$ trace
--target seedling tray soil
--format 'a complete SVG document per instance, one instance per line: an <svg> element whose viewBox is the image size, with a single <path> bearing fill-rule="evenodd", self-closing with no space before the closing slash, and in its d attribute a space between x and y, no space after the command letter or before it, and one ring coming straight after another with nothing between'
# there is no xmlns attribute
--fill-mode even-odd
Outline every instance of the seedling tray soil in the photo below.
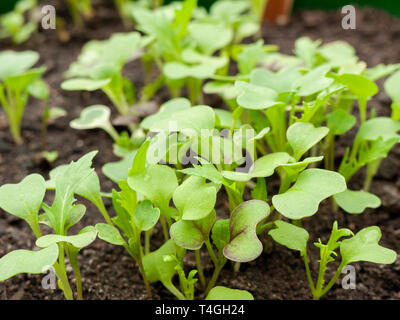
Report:
<svg viewBox="0 0 400 320"><path fill-rule="evenodd" d="M5 119L0 117L0 185L19 182L27 175L35 172L47 177L52 168L77 159L91 150L100 150L92 165L99 175L103 191L110 192L114 184L104 176L100 169L105 163L119 159L112 154L112 140L101 130L80 131L70 128L69 122L78 117L83 107L94 104L109 104L105 95L100 92L65 91L60 89L63 73L76 58L85 42L94 39L107 39L112 33L125 31L120 19L109 1L94 1L95 17L88 22L83 31L69 30L72 39L65 43L59 42L55 32L51 30L42 30L16 50L37 50L40 54L42 63L48 67L43 79L50 85L52 105L65 108L69 114L49 126L48 141L48 150L58 150L59 158L51 165L39 159L42 106L36 99L27 107L23 122L23 146L14 146ZM294 13L290 23L285 26L266 25L262 30L265 43L278 45L283 53L291 54L295 40L302 35L325 41L344 40L354 46L360 58L370 66L380 63L397 63L400 59L400 23L385 12L373 9L357 9L357 30L345 30L341 28L341 15L339 11L326 12L302 11ZM328 200L321 204L318 214L311 219L304 219L304 226L310 233L310 240L314 242L319 236L324 242L328 238L334 220L354 231L370 225L378 225L383 233L381 244L400 253L400 148L399 144L383 162L370 190L381 198L382 206L377 209L369 209L361 215L354 216L342 213L333 214ZM269 254L264 254L254 262L242 264L240 274L233 273L230 262L225 265L217 284L250 291L256 299L310 299L310 291L304 272L303 263L296 252L274 243ZM83 250L80 256L84 299L147 299L146 290L133 261L124 249L97 239L91 246ZM356 290L343 290L339 281L323 299L400 299L400 263L399 259L392 265L378 265L364 262L356 264ZM60 290L44 290L41 285L42 275L19 275L0 284L0 299L64 299ZM0 212L0 256L19 248L33 248L35 240L26 223L18 219ZM143 71L139 61L127 64L123 72L139 90L144 86ZM377 115L390 116L390 100L382 89L370 103L377 111ZM84 200L88 213L77 226L93 225L104 220L93 205ZM152 285L154 299L175 299L159 282ZM337 156L341 156L357 129L356 128L339 139ZM220 197L216 205L217 216L226 217L229 213L227 197ZM362 186L364 172L360 172L348 187L359 190ZM160 228L155 231L152 245L154 250L162 244L162 232ZM54 1L58 15L70 19L62 1ZM168 92L160 91L154 99L160 104L168 100ZM216 107L222 104L219 99L206 97L206 104ZM194 254L188 254L186 268L195 269ZM311 261L318 261L318 251L314 247L309 253ZM0 49L16 49L6 40L1 40ZM211 276L211 262L207 260L204 270L206 276ZM311 263L311 270L315 275L318 266ZM111 204L108 200L106 207L111 209Z"/></svg>

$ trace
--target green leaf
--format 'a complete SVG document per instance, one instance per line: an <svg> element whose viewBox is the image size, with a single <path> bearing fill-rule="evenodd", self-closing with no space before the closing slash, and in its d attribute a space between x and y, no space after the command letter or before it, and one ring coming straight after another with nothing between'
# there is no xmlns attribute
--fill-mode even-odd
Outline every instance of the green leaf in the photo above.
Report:
<svg viewBox="0 0 400 320"><path fill-rule="evenodd" d="M148 130L155 124L162 120L169 119L174 113L188 109L192 106L189 100L185 98L175 98L168 101L161 105L160 110L156 114L146 117L141 123L141 127Z"/></svg>
<svg viewBox="0 0 400 320"><path fill-rule="evenodd" d="M235 87L242 89L242 93L237 97L237 102L241 107L252 110L257 110L269 108L273 106L280 105L283 103L277 100L277 94L274 90L256 85L242 81L235 81Z"/></svg>
<svg viewBox="0 0 400 320"><path fill-rule="evenodd" d="M143 37L137 32L131 32L127 33L114 33L109 39L103 40L93 40L86 43L82 49L77 60L71 64L65 75L70 78L73 77L80 78L101 79L108 78L120 72L123 66L128 60L136 58L141 55L141 48L145 46L151 40L147 37Z"/></svg>
<svg viewBox="0 0 400 320"><path fill-rule="evenodd" d="M275 169L280 166L289 162L290 157L288 153L282 152L278 152L276 153L272 153L262 157L256 160L250 169L248 173L241 172L235 171L236 172L230 171L222 171L222 175L226 178L235 181L248 181L256 177L268 177L274 174Z"/></svg>
<svg viewBox="0 0 400 320"><path fill-rule="evenodd" d="M318 211L318 207L321 201L335 194L342 192L346 190L346 183L344 177L335 172L321 169L307 169L300 174L295 184L288 190L285 193L276 195L272 198L272 202L275 207L281 214L290 219L300 219L314 215Z"/></svg>
<svg viewBox="0 0 400 320"><path fill-rule="evenodd" d="M102 167L102 171L105 176L114 182L117 183L122 180L126 180L128 178L128 174L131 167L136 154L136 150L135 150L121 160L120 161L112 162L106 164Z"/></svg>
<svg viewBox="0 0 400 320"><path fill-rule="evenodd" d="M203 64L191 65L179 62L169 62L164 65L163 70L163 74L168 78L174 80L184 79L189 77L199 79L206 79L211 77L216 71L214 67L209 65Z"/></svg>
<svg viewBox="0 0 400 320"><path fill-rule="evenodd" d="M176 271L175 269L176 263L175 261L166 261L162 258L167 255L175 255L176 251L175 248L175 244L173 240L169 240L160 247L160 248L148 254L143 257L143 264L146 275L149 281L152 282L161 281L164 285L168 285L172 284L172 277L175 275Z"/></svg>
<svg viewBox="0 0 400 320"><path fill-rule="evenodd" d="M38 99L42 99L43 100L48 98L49 96L49 88L45 82L41 79L36 79L35 81L29 84L28 89L29 94L30 94L36 98Z"/></svg>
<svg viewBox="0 0 400 320"><path fill-rule="evenodd" d="M216 195L217 191L214 185L206 182L205 179L195 176L190 176L176 189L173 195L173 200L176 207L178 209L183 220L199 220L209 215L211 211L214 207L216 202Z"/></svg>
<svg viewBox="0 0 400 320"><path fill-rule="evenodd" d="M290 162L281 166L282 169L287 173L289 178L293 180L290 181L293 181L297 176L300 173L307 168L309 164L318 162L322 160L323 160L323 156L318 156L320 157L308 157L303 160L299 162Z"/></svg>
<svg viewBox="0 0 400 320"><path fill-rule="evenodd" d="M36 64L40 57L37 52L28 50L29 51L16 52L11 50L7 50L0 53L0 79L3 80L9 77L21 75Z"/></svg>
<svg viewBox="0 0 400 320"><path fill-rule="evenodd" d="M395 121L390 118L386 117L378 117L376 118L370 119L361 125L357 133L356 139L360 139L373 141L377 140L381 138L386 141L387 140L395 138L399 140L400 136L397 132L400 131L400 121Z"/></svg>
<svg viewBox="0 0 400 320"><path fill-rule="evenodd" d="M211 237L214 244L217 248L219 252L222 252L224 248L230 241L230 233L229 229L230 221L229 219L221 219L216 221L212 229Z"/></svg>
<svg viewBox="0 0 400 320"><path fill-rule="evenodd" d="M241 204L232 212L230 220L230 240L229 244L225 246L223 252L225 257L231 260L239 262L248 262L257 258L262 252L263 246L256 234L256 230L258 223L267 218L270 212L270 208L267 203L259 200L250 200Z"/></svg>
<svg viewBox="0 0 400 320"><path fill-rule="evenodd" d="M275 90L278 93L293 92L293 83L302 77L301 73L298 71L298 67L296 66L294 67L289 67L283 68L277 72L273 72L266 69L262 69L258 68L253 70L251 73L250 82L257 85Z"/></svg>
<svg viewBox="0 0 400 320"><path fill-rule="evenodd" d="M196 64L207 65L214 68L214 70L216 70L226 66L229 61L230 60L226 57L222 56L211 56L203 54L201 54L194 50L194 49L189 48L183 50L181 55L184 62L190 64Z"/></svg>
<svg viewBox="0 0 400 320"><path fill-rule="evenodd" d="M375 83L364 76L353 74L342 74L340 75L335 75L334 77L335 81L346 86L352 93L356 95L359 100L367 100L371 97L378 93L378 87Z"/></svg>
<svg viewBox="0 0 400 320"><path fill-rule="evenodd" d="M94 91L102 88L111 82L110 78L107 79L95 80L83 78L74 78L76 79L71 79L67 80L62 83L61 84L61 88L68 91L80 91L78 90Z"/></svg>
<svg viewBox="0 0 400 320"><path fill-rule="evenodd" d="M22 273L39 274L45 271L50 267L57 261L58 255L58 248L57 244L53 244L53 245L44 249L38 251L20 250L16 250L11 252L4 256L0 260L0 282L8 279L18 274Z"/></svg>
<svg viewBox="0 0 400 320"><path fill-rule="evenodd" d="M216 120L215 126L219 128L225 128L230 129L233 125L233 128L239 128L241 125L241 121L238 119L234 119L232 112L226 110L220 109L214 109Z"/></svg>
<svg viewBox="0 0 400 320"><path fill-rule="evenodd" d="M215 183L220 184L224 183L224 178L220 172L215 168L213 164L210 163L203 159L199 158L201 161L202 165L198 165L194 164L192 168L187 168L182 170L178 170L178 171L188 175L191 175L207 179Z"/></svg>
<svg viewBox="0 0 400 320"><path fill-rule="evenodd" d="M214 209L209 215L201 219L195 221L181 220L171 225L170 231L171 237L177 245L186 249L191 250L197 250L201 248L204 242L209 239L209 234L214 223L216 218L216 214Z"/></svg>
<svg viewBox="0 0 400 320"><path fill-rule="evenodd" d="M265 201L267 198L267 189L266 182L264 178L257 178L257 182L255 187L254 188L251 192L251 195L252 199Z"/></svg>
<svg viewBox="0 0 400 320"><path fill-rule="evenodd" d="M322 127L316 128L310 123L301 122L297 122L290 126L287 131L286 135L289 143L293 150L295 159L299 160L304 153L306 152L319 142L328 134L329 130L327 127Z"/></svg>
<svg viewBox="0 0 400 320"><path fill-rule="evenodd" d="M173 113L167 118L161 119L156 122L150 127L150 131L157 132L164 131L168 132L177 131L182 132L190 136L195 134L200 135L202 129L205 130L210 130L214 128L215 124L215 114L212 108L208 106L196 106L189 109Z"/></svg>
<svg viewBox="0 0 400 320"><path fill-rule="evenodd" d="M252 294L246 290L232 289L225 287L221 286L217 286L213 288L212 288L208 294L205 300L254 300L254 298Z"/></svg>
<svg viewBox="0 0 400 320"><path fill-rule="evenodd" d="M398 71L392 75L385 81L384 86L386 92L393 101L395 104L400 105L400 90L399 92L400 84L400 71Z"/></svg>
<svg viewBox="0 0 400 320"><path fill-rule="evenodd" d="M124 239L122 237L118 229L113 226L103 223L97 223L95 227L98 233L98 237L103 240L109 243L122 246L126 243Z"/></svg>
<svg viewBox="0 0 400 320"><path fill-rule="evenodd" d="M56 234L52 234L41 237L35 242L37 246L42 248L46 248L60 242L65 242L71 244L76 248L81 248L85 247L89 245L96 239L97 235L97 230L93 230L94 228L88 231L80 233L76 235L70 236L64 236Z"/></svg>
<svg viewBox="0 0 400 320"><path fill-rule="evenodd" d="M318 40L314 41L308 37L299 37L295 42L295 52L296 56L302 59L305 63L308 68L311 68L315 66L316 62L316 54L318 50L322 40Z"/></svg>
<svg viewBox="0 0 400 320"><path fill-rule="evenodd" d="M307 97L319 92L329 87L333 83L333 79L329 78L325 76L330 69L330 66L320 66L310 71L306 74L297 80L293 84L293 89L297 89L297 95Z"/></svg>
<svg viewBox="0 0 400 320"><path fill-rule="evenodd" d="M102 206L102 201L99 178L93 169L77 186L74 192L80 196L85 198L93 203L97 206ZM47 189L56 189L56 181L58 176L62 177L67 174L70 165L62 165L50 171L50 181L47 181ZM80 159L82 162L86 157L86 161L90 161L97 153L97 151L92 151L85 156ZM77 179L80 177L76 176L74 177Z"/></svg>
<svg viewBox="0 0 400 320"><path fill-rule="evenodd" d="M232 41L233 37L233 30L221 23L219 24L194 21L190 23L188 27L189 35L200 48L202 52L206 53L206 54L211 56L217 50L221 49L226 46ZM210 37L211 34L214 37Z"/></svg>
<svg viewBox="0 0 400 320"><path fill-rule="evenodd" d="M242 74L248 74L254 69L261 58L266 54L263 48L264 43L265 42L261 39L256 42L252 44L246 45L245 47L240 53L237 58L238 65L239 71Z"/></svg>
<svg viewBox="0 0 400 320"><path fill-rule="evenodd" d="M35 227L38 217L38 213L46 192L45 181L41 175L37 174L30 174L18 184L6 184L0 187L0 207L5 211L26 221L31 227Z"/></svg>
<svg viewBox="0 0 400 320"><path fill-rule="evenodd" d="M134 222L137 228L141 231L147 231L154 227L159 219L160 215L160 209L156 208L154 208L151 202L147 200L143 200L137 207L134 213Z"/></svg>
<svg viewBox="0 0 400 320"><path fill-rule="evenodd" d="M80 204L73 206L73 209L72 207L71 212L68 217L65 226L65 230L67 230L76 224L82 219L85 214L86 210L86 208L84 205Z"/></svg>
<svg viewBox="0 0 400 320"><path fill-rule="evenodd" d="M395 262L397 255L395 251L381 246L378 243L381 237L381 232L379 228L375 226L365 228L360 231L353 237L349 239L343 240L340 247L340 251L343 263L347 265L348 264L359 261L363 261L382 264L390 264Z"/></svg>
<svg viewBox="0 0 400 320"><path fill-rule="evenodd" d="M103 128L107 129L111 126L110 119L111 111L107 106L103 105L93 105L87 107L81 111L80 117L71 121L70 124L71 127L78 130L88 129Z"/></svg>
<svg viewBox="0 0 400 320"><path fill-rule="evenodd" d="M162 214L166 214L165 212L169 207L169 203L175 190L178 186L178 182L176 176L175 171L171 168L165 165L159 165L156 164L150 165L142 172L138 173L129 173L128 180L127 180L130 187L160 208Z"/></svg>
<svg viewBox="0 0 400 320"><path fill-rule="evenodd" d="M345 211L351 214L361 214L367 208L378 208L381 204L380 198L371 193L363 191L346 190L346 191L334 195L335 202Z"/></svg>
<svg viewBox="0 0 400 320"><path fill-rule="evenodd" d="M349 62L353 63L358 61L355 50L351 45L346 42L342 41L333 41L321 47L318 51L328 62L329 65L335 68L337 68L349 63Z"/></svg>
<svg viewBox="0 0 400 320"><path fill-rule="evenodd" d="M327 115L327 125L329 129L331 134L336 135L341 135L353 128L356 123L356 119L353 115L348 113L344 110L340 109L338 109Z"/></svg>
<svg viewBox="0 0 400 320"><path fill-rule="evenodd" d="M300 251L301 255L304 255L306 252L307 244L309 237L308 232L304 229L283 221L276 221L275 223L276 229L270 230L268 234L278 243L285 246L290 249Z"/></svg>
<svg viewBox="0 0 400 320"><path fill-rule="evenodd" d="M57 160L58 156L58 152L56 151L43 151L42 150L41 155L47 162L51 163Z"/></svg>
<svg viewBox="0 0 400 320"><path fill-rule="evenodd" d="M97 152L98 151L92 151L82 157L76 162L72 161L68 166L61 167L56 173L54 179L53 179L56 191L54 201L51 207L44 208L51 225L57 234L63 234L66 222L73 206L75 200L74 196L77 192L78 188L82 188L82 195L83 195L96 204L100 195L100 188L97 175L93 175L94 171L91 167L93 159Z"/></svg>

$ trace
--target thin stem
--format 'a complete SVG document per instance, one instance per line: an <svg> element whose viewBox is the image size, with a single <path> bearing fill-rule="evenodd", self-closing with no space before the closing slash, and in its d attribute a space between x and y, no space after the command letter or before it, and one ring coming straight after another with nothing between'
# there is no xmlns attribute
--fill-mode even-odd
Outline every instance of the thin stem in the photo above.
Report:
<svg viewBox="0 0 400 320"><path fill-rule="evenodd" d="M66 299L69 300L73 300L73 297L72 290L69 283L66 273L58 263L55 263L53 266L54 269L58 279L59 279L61 284L61 288Z"/></svg>
<svg viewBox="0 0 400 320"><path fill-rule="evenodd" d="M309 265L308 260L308 256L306 251L303 256L303 258L305 266L306 273L307 279L309 283L310 288L313 296L315 295L315 290L314 283L312 279Z"/></svg>
<svg viewBox="0 0 400 320"><path fill-rule="evenodd" d="M340 276L343 269L346 265L347 264L342 261L337 270L334 276L330 281L327 286L323 289L319 297L320 297L327 293L336 282Z"/></svg>
<svg viewBox="0 0 400 320"><path fill-rule="evenodd" d="M203 289L206 287L206 282L205 278L201 261L200 250L200 249L196 250L195 249L195 254L196 264L198 272L200 283Z"/></svg>
<svg viewBox="0 0 400 320"><path fill-rule="evenodd" d="M102 200L100 200L95 204L98 209L104 218L107 223L108 224L112 226L114 225L111 218L108 213L107 209L106 209Z"/></svg>
<svg viewBox="0 0 400 320"><path fill-rule="evenodd" d="M224 257L224 261L218 265L216 267L206 289L204 295L207 296L207 295L212 288L214 287L216 282L223 267L225 264L226 260Z"/></svg>
<svg viewBox="0 0 400 320"><path fill-rule="evenodd" d="M77 254L75 253L73 253L69 255L70 262L75 275L76 281L77 292L77 296L78 300L83 300L82 285L81 274L77 258Z"/></svg>
<svg viewBox="0 0 400 320"><path fill-rule="evenodd" d="M367 165L367 174L364 182L363 189L365 191L369 191L372 181L377 172L379 168L381 163L381 159L380 159L372 162Z"/></svg>
<svg viewBox="0 0 400 320"><path fill-rule="evenodd" d="M57 275L61 282L62 286L62 290L67 300L73 300L73 296L71 287L69 283L68 277L66 271L65 262L64 251L64 247L62 243L58 243L59 249L59 259L58 264L55 264L54 267Z"/></svg>
<svg viewBox="0 0 400 320"><path fill-rule="evenodd" d="M119 137L119 135L117 131L115 129L111 124L108 125L103 127L104 130L111 136L114 141L117 141Z"/></svg>
<svg viewBox="0 0 400 320"><path fill-rule="evenodd" d="M153 230L153 228L148 231L145 231L145 246L144 251L146 255L149 253L150 253L150 243L151 237Z"/></svg>
<svg viewBox="0 0 400 320"><path fill-rule="evenodd" d="M205 243L210 256L212 261L213 261L213 262L216 267L219 263L219 261L213 249L209 239L205 242Z"/></svg>
<svg viewBox="0 0 400 320"><path fill-rule="evenodd" d="M169 234L168 230L165 216L162 216L160 219L163 231L164 237L165 242L169 240Z"/></svg>
<svg viewBox="0 0 400 320"><path fill-rule="evenodd" d="M148 296L149 299L152 299L152 293L150 285L146 275L142 261L142 259L139 260L141 261L138 261L139 270L142 276L146 289Z"/></svg>

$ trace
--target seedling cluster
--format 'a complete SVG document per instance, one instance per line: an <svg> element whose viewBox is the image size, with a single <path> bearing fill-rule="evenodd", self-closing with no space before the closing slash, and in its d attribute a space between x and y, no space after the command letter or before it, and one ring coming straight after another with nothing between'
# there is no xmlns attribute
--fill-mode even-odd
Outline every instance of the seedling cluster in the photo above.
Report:
<svg viewBox="0 0 400 320"><path fill-rule="evenodd" d="M334 222L330 238L324 243L320 238L313 243L320 251L318 274L314 278L308 254L310 236L302 223L317 216L321 203L329 198L331 214L361 214L368 208L378 208L382 202L369 189L382 161L400 140L400 65L379 65L371 68L358 58L353 47L340 41L325 44L303 37L296 41L293 55L280 54L277 47L258 40L246 45L241 40L249 37L258 38L260 17L253 10L258 2L224 0L216 2L208 12L197 6L196 0L185 0L182 4L130 6L122 1L117 2L125 22L135 23L136 31L112 35L108 40L88 42L65 74L66 79L60 86L65 90L101 90L124 119L126 130L114 127L110 119L111 109L105 105L88 106L70 124L73 129L104 129L114 141L114 154L122 159L103 165L102 172L116 184L111 193L101 193L100 180L91 165L96 152L92 152L71 163L51 170L48 182L38 174L30 174L18 184L5 184L0 189L0 206L4 211L27 221L37 239L36 245L40 250L16 250L0 258L0 282L20 273L40 273L53 266L66 299L83 298L81 276L77 258L79 251L98 238L111 244L124 247L137 266L146 288L148 297L152 298L152 283L160 282L178 299L253 299L251 292L218 286L220 274L224 267L240 273L240 266L270 252L273 242L299 252L313 299L319 299L334 286L345 266L362 261L383 264L393 264L397 255L393 250L380 246L381 231L378 226L367 226L356 233ZM30 95L47 101L49 94L41 77L45 68L32 68L40 57L34 52L7 52L0 53L0 102L8 116L12 134L17 143L21 143L20 126L24 108ZM87 208L76 201L76 194L92 202L104 218L104 223L84 227L78 234L69 234L69 229L81 220ZM368 101L379 91L376 81L386 76L384 89L393 101L391 117L378 116ZM140 95L124 73L124 68L133 59L140 59L146 72L146 83ZM164 85L171 96L154 114L146 115L143 109ZM337 154L336 142L351 130L355 132L344 155ZM365 183L361 190L348 189L351 180L359 170L365 171ZM71 264L76 280L76 295L72 289L66 271L67 260ZM327 281L325 274L335 260L341 261L333 277ZM222 105L204 105L205 96L219 96ZM228 204L221 212L216 206L227 194ZM45 193L55 191L52 204L46 204ZM188 258L195 259L195 269L190 269L185 263ZM51 228L54 233L42 235L42 224ZM155 247L153 240L163 238L162 245ZM211 265L213 270L205 272L204 265ZM104 205L106 197L112 205Z"/></svg>

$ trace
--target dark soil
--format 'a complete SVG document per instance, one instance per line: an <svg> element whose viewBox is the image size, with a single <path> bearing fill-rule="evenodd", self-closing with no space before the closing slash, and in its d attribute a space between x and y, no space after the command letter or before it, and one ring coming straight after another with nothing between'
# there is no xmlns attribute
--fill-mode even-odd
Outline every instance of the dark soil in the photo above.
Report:
<svg viewBox="0 0 400 320"><path fill-rule="evenodd" d="M72 39L65 43L59 42L55 30L42 30L23 45L14 48L8 41L0 41L0 49L37 50L41 56L41 62L48 67L44 77L51 89L51 104L66 109L69 114L50 126L48 136L48 150L56 150L59 154L57 161L50 165L40 160L41 142L40 138L42 105L33 98L28 105L23 124L24 145L18 148L14 145L9 134L4 114L0 112L0 185L7 183L16 183L28 174L38 172L47 178L50 168L75 160L91 150L100 150L93 163L100 178L103 191L109 191L115 186L101 174L101 165L118 159L112 154L112 140L102 131L77 131L69 128L69 121L77 117L83 107L96 103L110 105L106 96L101 92L68 92L61 89L62 75L76 58L83 44L92 39L107 39L112 33L125 31L112 3L108 1L94 1L95 16L87 24L83 32L67 27ZM400 22L381 11L370 9L357 9L357 30L342 30L341 25L341 15L339 11L328 12L306 11L294 13L292 22L285 26L265 26L263 33L266 43L279 45L282 52L291 54L296 37L305 36L326 41L345 40L355 47L359 56L371 66L381 63L400 63ZM328 202L323 203L318 214L304 223L314 242L319 236L324 242L329 235L333 221L337 218L340 225L357 231L366 226L377 225L383 230L382 244L400 252L400 148L396 147L384 162L370 190L382 198L382 206L375 210L369 210L358 216L339 214L335 217L332 213ZM256 299L308 299L310 295L302 261L297 253L275 244L270 254L264 254L254 262L242 265L239 275L232 272L229 263L223 271L217 284L251 291ZM136 267L124 249L98 241L83 250L79 258L82 270L84 293L85 299L146 299L146 292ZM400 263L398 259L395 264L386 266L363 263L356 264L357 278L357 290L344 290L338 284L326 295L326 299L400 299ZM41 275L20 275L0 284L0 299L64 299L60 291L47 291L41 288ZM34 238L25 223L0 211L0 256L16 249L34 249ZM138 61L126 65L125 72L139 90L143 84L143 71ZM390 100L382 90L370 103L380 115L388 115L390 111ZM81 226L102 222L102 218L95 207L85 202L89 208ZM174 298L159 284L153 284L156 299L170 299ZM61 1L48 1L56 5L58 16L67 17L67 25L71 26L67 13ZM228 212L225 196L217 204L218 213L225 216ZM312 272L317 273L318 252L311 248ZM351 186L355 188L361 186L363 176L362 172L351 181ZM160 103L168 99L168 95L164 91L155 98ZM187 262L188 268L194 268L194 259L190 255ZM205 265L206 276L211 276L211 263ZM221 107L218 102L208 101L211 106ZM155 236L155 248L162 238Z"/></svg>

